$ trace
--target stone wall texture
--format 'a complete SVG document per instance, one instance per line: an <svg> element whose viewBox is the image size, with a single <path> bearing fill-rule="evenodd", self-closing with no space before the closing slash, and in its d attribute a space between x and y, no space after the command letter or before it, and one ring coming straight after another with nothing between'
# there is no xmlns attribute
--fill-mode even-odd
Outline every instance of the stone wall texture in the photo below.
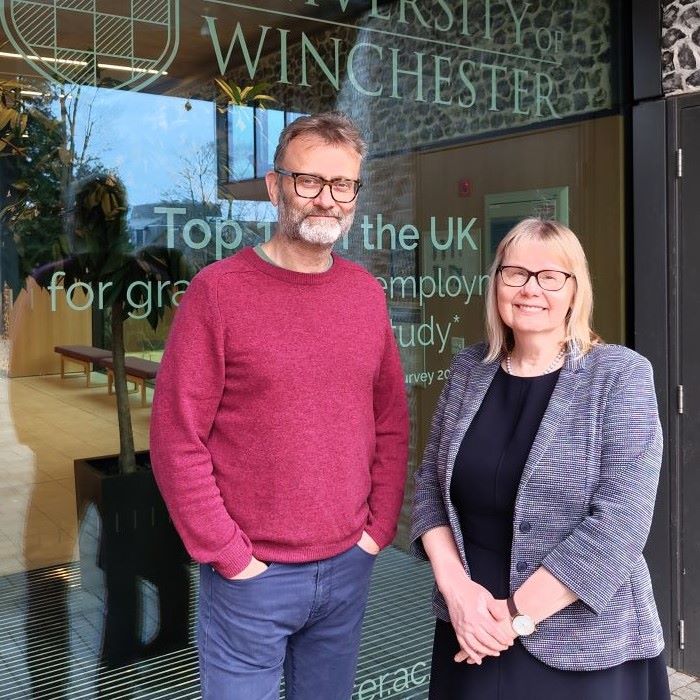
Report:
<svg viewBox="0 0 700 700"><path fill-rule="evenodd" d="M400 2L381 7L383 13L391 13L392 21L381 20L369 13L354 18L351 26L327 26L308 32L308 39L331 70L338 62L340 79L337 89L306 52L306 85L302 77L302 51L295 33L288 35L287 66L289 84L279 83L280 54L275 51L261 58L254 81L267 83L280 108L296 112L313 112L334 108L347 112L361 124L373 151L383 153L399 151L487 134L612 108L616 101L612 84L615 58L611 40L611 5L609 0L543 0L528 3L517 38L512 16L505 2L490 2L488 9L492 30L490 39L483 37L487 7L483 0L469 2L470 37L463 35L459 21L447 32L400 20ZM401 75L398 84L399 97L392 96L392 57L396 51L399 70L416 70L416 52L424 53L422 99L417 99L416 78ZM370 96L359 91L346 70L350 51L357 83L383 94ZM439 89L445 94L435 95L435 60L440 62L440 72L452 78ZM242 86L252 81L243 65L228 75ZM472 95L460 75L460 66L466 59L474 63L464 68L473 87ZM428 18L436 3L418 0L417 7ZM543 94L551 91L550 101L536 102L538 79ZM516 80L520 82L521 105L515 106Z"/></svg>
<svg viewBox="0 0 700 700"><path fill-rule="evenodd" d="M700 0L663 0L662 5L662 35L661 39L662 59L663 91L667 95L700 90Z"/></svg>

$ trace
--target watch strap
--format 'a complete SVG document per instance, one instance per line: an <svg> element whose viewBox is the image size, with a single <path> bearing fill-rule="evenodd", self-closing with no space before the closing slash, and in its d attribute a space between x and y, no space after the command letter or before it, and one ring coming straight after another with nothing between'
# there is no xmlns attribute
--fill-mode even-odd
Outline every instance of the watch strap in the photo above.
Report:
<svg viewBox="0 0 700 700"><path fill-rule="evenodd" d="M515 604L513 596L509 596L506 600L507 607L511 618L517 617L520 613L517 608L516 604Z"/></svg>

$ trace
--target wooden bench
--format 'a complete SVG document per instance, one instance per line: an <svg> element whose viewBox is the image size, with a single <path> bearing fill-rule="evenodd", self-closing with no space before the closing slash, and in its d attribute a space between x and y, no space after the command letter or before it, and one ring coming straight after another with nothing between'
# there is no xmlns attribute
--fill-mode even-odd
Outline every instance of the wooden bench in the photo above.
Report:
<svg viewBox="0 0 700 700"><path fill-rule="evenodd" d="M126 379L132 382L141 389L141 403L143 407L147 406L146 395L146 380L151 380L155 379L160 363L144 359L126 356L125 359ZM113 364L113 360L110 353L109 357L102 357L96 363L105 368L107 372L108 386L108 393L112 395L114 381Z"/></svg>
<svg viewBox="0 0 700 700"><path fill-rule="evenodd" d="M60 369L60 375L63 380L65 377L65 362L68 361L82 366L84 374L86 378L86 387L91 388L91 365L97 365L99 360L106 358L111 357L111 351L91 346L79 345L60 345L54 347L54 352L60 355L61 364Z"/></svg>

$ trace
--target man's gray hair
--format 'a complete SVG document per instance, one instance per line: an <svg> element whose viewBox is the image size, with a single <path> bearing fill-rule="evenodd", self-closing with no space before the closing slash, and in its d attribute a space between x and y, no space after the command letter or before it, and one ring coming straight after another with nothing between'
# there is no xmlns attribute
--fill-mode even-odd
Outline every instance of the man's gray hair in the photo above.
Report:
<svg viewBox="0 0 700 700"><path fill-rule="evenodd" d="M356 124L350 117L339 111L329 111L300 117L286 126L281 133L274 157L274 163L275 167L279 166L291 141L304 136L319 138L329 144L346 146L356 151L363 159L366 155L367 147Z"/></svg>

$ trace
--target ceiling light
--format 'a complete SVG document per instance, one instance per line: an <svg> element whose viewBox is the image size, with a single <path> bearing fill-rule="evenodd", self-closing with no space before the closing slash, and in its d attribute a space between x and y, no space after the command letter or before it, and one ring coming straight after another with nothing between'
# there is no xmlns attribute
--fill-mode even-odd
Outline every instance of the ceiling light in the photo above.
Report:
<svg viewBox="0 0 700 700"><path fill-rule="evenodd" d="M68 59L63 59L48 57L42 57L34 55L24 56L20 54L0 51L0 57L22 59L32 61L40 60L49 63L53 63L69 65L87 66L87 62L78 60Z"/></svg>
<svg viewBox="0 0 700 700"><path fill-rule="evenodd" d="M0 57L8 58L21 59L32 61L40 60L47 63L51 63L67 65L72 65L84 67L88 66L88 62L83 60L65 59L49 57L45 57L34 55L24 56L20 54L0 51ZM152 69L138 68L130 66L102 63L98 63L98 67L104 69L156 75L168 75L167 71L160 71Z"/></svg>
<svg viewBox="0 0 700 700"><path fill-rule="evenodd" d="M131 66L127 66L110 64L99 63L98 67L103 69L123 71L138 73L143 73L155 75L168 75L167 71L162 71L151 69L146 69L136 68Z"/></svg>

